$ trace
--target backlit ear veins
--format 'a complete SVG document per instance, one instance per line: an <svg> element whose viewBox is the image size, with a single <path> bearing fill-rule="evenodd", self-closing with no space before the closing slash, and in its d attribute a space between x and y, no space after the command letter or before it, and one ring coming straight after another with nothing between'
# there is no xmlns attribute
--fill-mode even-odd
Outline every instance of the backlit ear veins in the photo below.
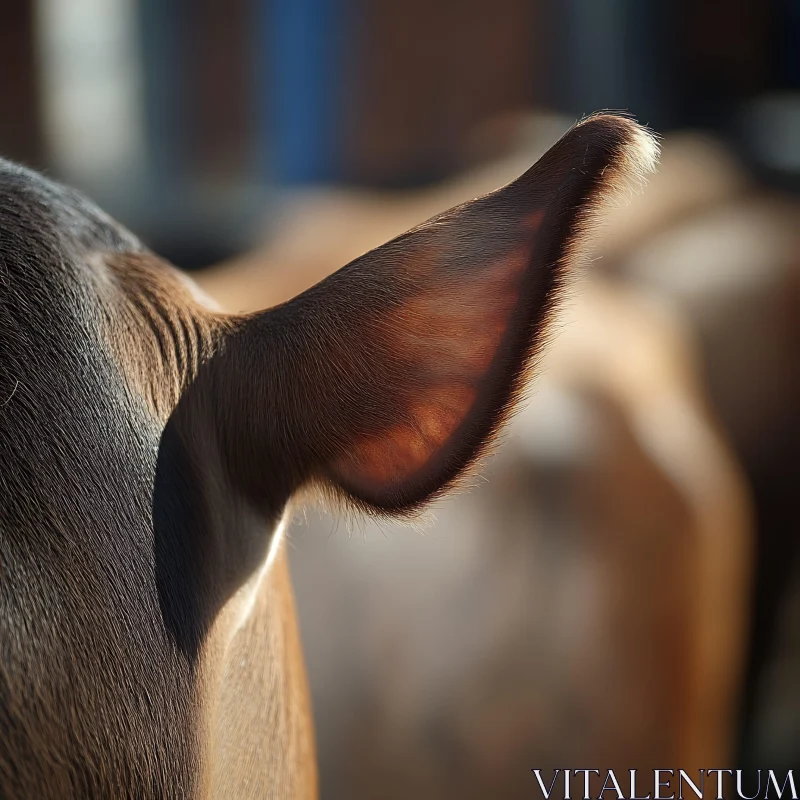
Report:
<svg viewBox="0 0 800 800"><path fill-rule="evenodd" d="M466 422L481 393L491 388L491 369L502 353L502 344L524 295L523 283L529 260L527 248L498 232L498 238L509 239L504 252L482 254L479 242L468 244L455 238L452 226L444 225L430 229L431 247L425 252L408 254L403 266L413 281L403 302L377 322L375 335L386 342L390 356L403 366L404 373L394 395L397 422L378 434L360 439L348 454L334 465L346 485L351 485L357 494L368 494L384 484L398 485L421 474L434 456L447 457L447 447L457 429Z"/></svg>
<svg viewBox="0 0 800 800"><path fill-rule="evenodd" d="M243 338L252 348L257 339L266 347L280 327L281 347L271 347L273 378L281 384L283 397L298 396L303 401L280 406L281 425L304 431L305 463L296 472L328 480L361 504L387 513L411 510L452 483L484 450L518 398L566 276L585 247L590 223L608 195L654 167L658 151L653 136L628 118L601 114L574 126L530 171L506 187L436 217L357 260L292 301L246 323Z"/></svg>

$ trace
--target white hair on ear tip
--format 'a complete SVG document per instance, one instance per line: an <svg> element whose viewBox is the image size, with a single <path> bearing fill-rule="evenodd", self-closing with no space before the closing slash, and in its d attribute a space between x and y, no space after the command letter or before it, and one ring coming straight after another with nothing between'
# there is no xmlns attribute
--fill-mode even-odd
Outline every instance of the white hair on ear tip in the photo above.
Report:
<svg viewBox="0 0 800 800"><path fill-rule="evenodd" d="M615 123L625 134L625 140L619 157L611 167L615 173L604 198L604 202L617 202L624 198L629 201L631 195L642 190L647 181L647 176L657 171L660 155L660 145L658 135L649 128L638 123L629 117L613 115ZM587 124L597 117L590 117L578 124Z"/></svg>

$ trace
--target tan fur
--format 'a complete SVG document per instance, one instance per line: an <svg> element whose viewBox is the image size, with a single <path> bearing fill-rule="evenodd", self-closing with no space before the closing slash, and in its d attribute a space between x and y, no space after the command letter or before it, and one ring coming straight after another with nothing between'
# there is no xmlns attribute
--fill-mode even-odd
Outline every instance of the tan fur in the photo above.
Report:
<svg viewBox="0 0 800 800"><path fill-rule="evenodd" d="M218 649L220 660L213 684L206 689L210 698L208 798L313 798L317 796L315 750L308 689L285 550L281 541L269 570L258 588L254 604L240 628L231 636L229 611L223 612L211 638L210 650Z"/></svg>
<svg viewBox="0 0 800 800"><path fill-rule="evenodd" d="M156 416L164 420L168 418L183 392L195 378L201 365L212 356L223 332L230 326L223 314L215 313L202 305L190 282L170 265L152 254L97 254L98 268L107 270L116 289L113 300L103 317L105 337L132 390L138 392Z"/></svg>

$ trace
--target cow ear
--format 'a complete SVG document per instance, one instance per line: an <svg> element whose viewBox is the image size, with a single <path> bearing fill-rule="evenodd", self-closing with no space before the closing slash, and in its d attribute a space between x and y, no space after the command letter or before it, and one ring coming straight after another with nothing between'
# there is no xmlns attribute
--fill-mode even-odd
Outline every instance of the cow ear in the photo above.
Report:
<svg viewBox="0 0 800 800"><path fill-rule="evenodd" d="M447 487L481 455L511 410L546 337L547 325L569 274L585 247L589 224L609 194L654 168L658 152L654 136L628 118L599 114L576 125L523 176L498 191L445 212L354 261L288 303L238 321L225 347L224 390L239 399L227 439L235 450L233 462L247 465L249 489L257 493L260 478L252 474L255 460L265 483L281 475L293 485L314 481L334 486L361 505L386 513L412 510Z"/></svg>

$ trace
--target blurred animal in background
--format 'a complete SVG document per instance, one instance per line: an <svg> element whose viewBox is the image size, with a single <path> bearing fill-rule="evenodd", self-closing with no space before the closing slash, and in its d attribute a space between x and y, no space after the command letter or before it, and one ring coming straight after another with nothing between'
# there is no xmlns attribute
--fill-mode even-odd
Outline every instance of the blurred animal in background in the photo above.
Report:
<svg viewBox="0 0 800 800"><path fill-rule="evenodd" d="M797 532L800 528L800 508L796 500L797 450L800 439L800 371L796 356L800 342L800 205L794 197L763 188L726 147L709 135L686 133L672 135L665 143L662 166L641 203L610 210L600 264L602 271L676 308L687 324L711 407L731 443L752 488L757 536L753 559L754 573L750 644L741 709L740 764L751 769L768 762L789 770L800 764L800 703L796 676L800 673L800 569Z"/></svg>
<svg viewBox="0 0 800 800"><path fill-rule="evenodd" d="M290 533L291 558L315 709L323 795L329 798L528 798L534 790L529 769L590 763L626 770L676 764L688 770L733 761L748 634L753 528L749 489L708 402L693 318L681 304L624 279L629 257L655 235L740 191L745 180L711 141L677 136L665 142L664 164L644 198L610 207L599 250L604 254L554 325L558 333L543 359L529 406L515 418L479 489L439 504L424 537L390 525L366 524L347 531L322 515L298 521ZM204 287L231 308L248 310L283 301L346 261L429 216L435 208L463 201L504 183L563 130L564 120L538 115L495 127L490 137L504 136L506 154L433 189L418 192L312 191L290 197L284 219L263 249L199 276ZM684 267L702 273L704 266L695 253Z"/></svg>
<svg viewBox="0 0 800 800"><path fill-rule="evenodd" d="M651 135L627 118L599 114L575 126L520 178L490 194L447 211L363 256L291 301L255 314L226 314L207 302L192 283L82 196L24 168L0 161L0 397L0 459L5 466L0 507L0 666L0 793L5 797L311 797L317 792L311 725L282 532L291 498L313 488L349 507L385 516L405 516L456 482L481 457L510 412L546 337L559 299L605 200L654 166L657 149ZM500 531L497 548L506 548L501 522L485 515L485 540ZM574 640L560 653L569 669L578 669ZM571 615L569 598L557 595L559 613ZM386 709L396 708L398 696L390 685ZM446 704L439 707L439 725L450 715Z"/></svg>

